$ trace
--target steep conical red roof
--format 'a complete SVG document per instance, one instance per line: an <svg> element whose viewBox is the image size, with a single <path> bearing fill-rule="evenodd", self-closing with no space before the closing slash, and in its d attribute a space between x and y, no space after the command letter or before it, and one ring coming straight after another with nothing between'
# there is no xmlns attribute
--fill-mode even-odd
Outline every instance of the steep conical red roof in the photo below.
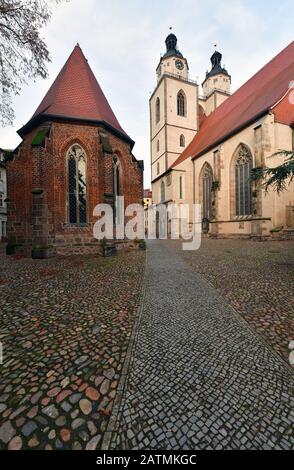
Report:
<svg viewBox="0 0 294 470"><path fill-rule="evenodd" d="M91 69L79 45L76 46L57 77L29 122L23 129L40 117L52 116L85 120L104 122L113 128L126 136L126 134L120 125L111 108Z"/></svg>

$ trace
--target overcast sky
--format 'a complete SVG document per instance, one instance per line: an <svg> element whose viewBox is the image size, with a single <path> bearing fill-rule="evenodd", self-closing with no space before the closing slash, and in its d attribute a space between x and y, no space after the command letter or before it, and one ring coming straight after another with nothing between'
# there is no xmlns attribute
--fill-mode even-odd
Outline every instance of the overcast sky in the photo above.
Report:
<svg viewBox="0 0 294 470"><path fill-rule="evenodd" d="M29 83L14 100L14 106L16 117L13 127L0 128L0 148L15 148L21 140L15 132L28 121L78 41L116 116L125 130L136 142L134 153L138 159L145 159L145 187L150 186L149 97L156 84L155 70L161 53L165 51L164 41L171 25L178 38L178 47L189 62L191 79L197 79L201 83L207 70L210 66L210 57L213 52L213 44L217 43L220 51L223 55L223 63L232 77L232 89L235 90L275 55L293 40L293 0L204 0L71 0L56 7L50 23L43 32L51 54L52 62L49 66L49 79Z"/></svg>

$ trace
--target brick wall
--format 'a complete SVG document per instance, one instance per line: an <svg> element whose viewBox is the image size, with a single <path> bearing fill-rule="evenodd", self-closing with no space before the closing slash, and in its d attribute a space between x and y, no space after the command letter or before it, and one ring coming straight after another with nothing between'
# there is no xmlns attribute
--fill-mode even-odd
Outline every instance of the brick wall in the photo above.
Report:
<svg viewBox="0 0 294 470"><path fill-rule="evenodd" d="M66 254L70 253L95 252L100 252L100 243L93 239L92 230L96 219L93 215L94 208L97 204L112 201L113 189L113 178L112 155L117 154L121 164L121 191L125 198L125 204L141 203L143 198L143 171L140 165L131 154L130 144L106 130L94 125L65 122L46 123L50 128L50 133L39 146L32 146L32 140L44 124L36 128L26 136L18 152L8 164L8 242L10 246L17 246L17 251L23 251L29 254L32 246L42 239L53 245L57 252ZM86 227L69 226L67 216L67 172L66 155L69 148L77 143L85 150L87 158L87 207L88 223ZM112 149L112 154L105 151L101 143L99 131L106 135ZM42 196L38 195L38 190L43 190Z"/></svg>

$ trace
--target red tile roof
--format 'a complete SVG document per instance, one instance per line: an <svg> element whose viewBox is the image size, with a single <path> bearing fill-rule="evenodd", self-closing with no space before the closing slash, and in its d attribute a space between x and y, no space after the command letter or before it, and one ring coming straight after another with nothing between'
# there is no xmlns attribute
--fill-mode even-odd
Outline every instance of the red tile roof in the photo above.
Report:
<svg viewBox="0 0 294 470"><path fill-rule="evenodd" d="M152 191L149 189L145 189L144 192L144 198L152 198Z"/></svg>
<svg viewBox="0 0 294 470"><path fill-rule="evenodd" d="M27 126L38 117L43 116L52 116L85 120L92 121L102 121L109 125L120 133L127 135L121 127L110 106L91 69L79 45L76 46L32 117Z"/></svg>
<svg viewBox="0 0 294 470"><path fill-rule="evenodd" d="M290 89L289 89L283 98L276 104L273 106L272 110L274 113L276 122L292 126L294 126L294 87Z"/></svg>
<svg viewBox="0 0 294 470"><path fill-rule="evenodd" d="M273 106L283 97L289 87L289 83L294 79L294 40L281 52L258 72L204 120L199 131L191 142L170 168L173 168L188 158L200 156L221 143L230 136L236 133L264 114L270 111ZM280 105L277 109L279 113L280 119L284 119L285 123L290 119L287 114L289 106L283 105L283 112ZM291 112L293 118L293 105L292 105Z"/></svg>

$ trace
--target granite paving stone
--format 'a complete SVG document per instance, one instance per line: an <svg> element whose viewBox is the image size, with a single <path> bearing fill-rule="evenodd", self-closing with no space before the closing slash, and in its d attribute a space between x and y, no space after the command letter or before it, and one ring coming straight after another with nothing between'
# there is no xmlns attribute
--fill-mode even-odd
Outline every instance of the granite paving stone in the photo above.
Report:
<svg viewBox="0 0 294 470"><path fill-rule="evenodd" d="M277 327L275 323L277 315L273 319L273 329L278 335L277 340L266 342L267 332L261 338L246 321L240 315L244 308L244 300L240 299L241 310L232 308L228 300L230 283L232 291L231 298L237 299L238 295L233 285L235 276L242 271L241 265L237 268L237 252L227 268L217 265L216 272L221 273L216 290L213 285L213 265L217 256L220 265L225 255L218 255L217 251L230 246L231 240L223 244L216 240L204 247L205 253L199 253L201 267L198 272L197 252L182 253L179 242L154 240L147 243L147 264L144 285L144 300L128 375L118 412L115 416L116 423L111 438L110 449L173 449L294 449L294 421L293 417L294 401L294 375L289 365L274 350L282 355L286 345L281 343L285 337L287 325L292 324L293 318L287 309L288 305L282 307L287 319ZM289 276L283 256L283 266L273 267L274 279L284 272L285 284L280 299L289 287ZM260 262L257 257L265 257L257 251L271 250L271 245L255 243L258 271ZM258 299L258 295L252 294L254 300L250 300L250 293L254 286L255 275L252 269L248 301L251 308ZM248 245L241 252L246 264ZM228 274L229 282L224 277L231 267L233 274ZM228 295L222 296L221 282ZM206 259L209 276L204 273ZM260 293L259 280L255 289ZM250 263L251 268L255 265L251 258ZM264 279L268 279L268 273L264 273ZM241 251L241 240L237 245ZM250 245L251 257L254 249ZM245 268L246 278L250 274ZM291 249L285 244L285 251ZM240 288L241 280L236 280Z"/></svg>
<svg viewBox="0 0 294 470"><path fill-rule="evenodd" d="M97 256L80 256L58 257L46 260L34 260L0 254L0 340L3 345L4 361L0 368L0 450L39 449L99 449L111 412L130 337L137 314L140 301L140 293L145 265L145 252L134 251L128 253L120 252L116 257L104 258ZM97 411L103 401L103 411Z"/></svg>

